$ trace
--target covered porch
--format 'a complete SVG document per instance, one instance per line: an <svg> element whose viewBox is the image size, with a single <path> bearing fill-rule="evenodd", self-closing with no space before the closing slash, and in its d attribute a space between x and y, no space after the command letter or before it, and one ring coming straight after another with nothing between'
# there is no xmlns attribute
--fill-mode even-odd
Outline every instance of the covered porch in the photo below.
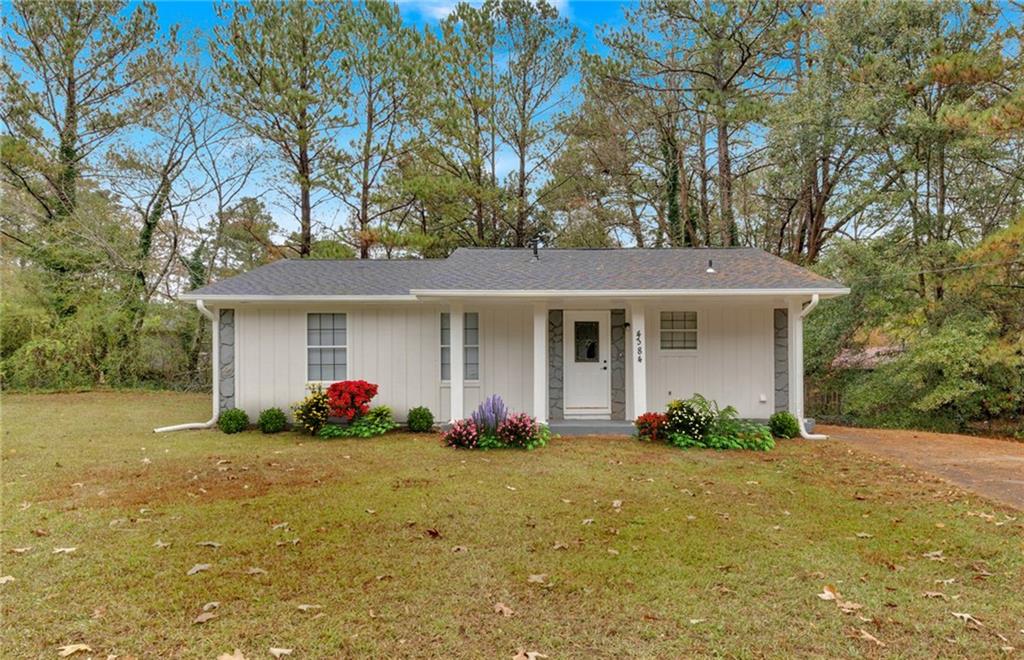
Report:
<svg viewBox="0 0 1024 660"><path fill-rule="evenodd" d="M743 418L766 419L776 410L788 410L803 420L803 319L816 303L817 296L804 293L789 296L748 294L736 295L712 291L701 294L647 293L629 296L588 293L570 296L563 292L546 296L524 292L484 299L473 295L446 296L440 301L450 316L451 345L464 343L464 313L484 306L515 305L521 312L524 327L520 364L505 367L520 369L524 382L522 407L563 435L612 434L631 433L633 419L644 411L664 409L666 402L698 392L724 405L735 405ZM450 418L472 406L474 398L467 400L462 351L451 351Z"/></svg>

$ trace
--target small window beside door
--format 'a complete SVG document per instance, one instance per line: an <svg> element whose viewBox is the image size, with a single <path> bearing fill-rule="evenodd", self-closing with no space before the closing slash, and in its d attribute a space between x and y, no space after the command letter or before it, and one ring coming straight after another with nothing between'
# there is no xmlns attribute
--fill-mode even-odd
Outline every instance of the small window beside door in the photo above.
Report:
<svg viewBox="0 0 1024 660"><path fill-rule="evenodd" d="M599 362L599 322L595 321L575 321L574 326L575 358L576 363Z"/></svg>
<svg viewBox="0 0 1024 660"><path fill-rule="evenodd" d="M664 351L696 351L698 346L697 315L696 311L662 311L660 317L660 348Z"/></svg>
<svg viewBox="0 0 1024 660"><path fill-rule="evenodd" d="M475 312L466 312L464 316L464 335L463 339L464 371L464 381L478 381L480 376L480 357L479 314ZM441 381L449 381L451 376L451 349L450 316L447 312L440 314L441 344Z"/></svg>

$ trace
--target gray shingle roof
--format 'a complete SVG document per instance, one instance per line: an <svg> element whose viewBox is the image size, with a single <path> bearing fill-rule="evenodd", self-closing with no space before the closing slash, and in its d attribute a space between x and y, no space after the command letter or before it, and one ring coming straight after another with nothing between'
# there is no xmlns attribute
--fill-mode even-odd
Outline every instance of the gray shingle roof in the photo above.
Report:
<svg viewBox="0 0 1024 660"><path fill-rule="evenodd" d="M530 249L460 248L445 260L347 260L343 261L283 260L201 288L188 294L187 298L243 296L374 296L407 295L414 291L518 291L753 290L808 290L843 289L841 285L756 248L636 249L542 249L537 260ZM717 273L705 273L710 259Z"/></svg>

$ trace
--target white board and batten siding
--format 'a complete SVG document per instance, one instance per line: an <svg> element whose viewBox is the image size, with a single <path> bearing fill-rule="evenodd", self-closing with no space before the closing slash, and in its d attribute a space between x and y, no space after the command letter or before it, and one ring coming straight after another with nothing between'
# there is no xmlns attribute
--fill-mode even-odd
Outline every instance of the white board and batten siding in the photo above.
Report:
<svg viewBox="0 0 1024 660"><path fill-rule="evenodd" d="M732 404L743 418L766 419L774 412L773 307L762 305L739 306L676 303L648 306L645 317L648 337L647 402L649 410L664 410L668 402L674 399L685 399L697 392L723 406ZM661 311L697 311L698 346L695 351L663 351L660 347L660 329Z"/></svg>
<svg viewBox="0 0 1024 660"><path fill-rule="evenodd" d="M379 392L373 403L391 406L397 419L404 422L409 409L420 405L430 408L437 420L449 419L450 388L440 380L440 305L421 303L385 305L239 306L236 311L236 404L253 419L265 408L276 406L290 413L289 407L305 395L307 383L307 357L306 330L308 313L346 313L347 334L347 380L360 379L379 384ZM467 307L465 311L480 313L480 380L466 382L465 417L489 394L500 394L512 410L530 411L532 400L532 311L529 306Z"/></svg>

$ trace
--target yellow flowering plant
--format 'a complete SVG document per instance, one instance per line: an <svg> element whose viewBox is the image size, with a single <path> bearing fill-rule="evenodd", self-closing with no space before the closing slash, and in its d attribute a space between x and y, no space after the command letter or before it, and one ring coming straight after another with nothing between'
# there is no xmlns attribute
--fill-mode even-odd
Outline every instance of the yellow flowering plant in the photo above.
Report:
<svg viewBox="0 0 1024 660"><path fill-rule="evenodd" d="M310 386L309 394L301 401L292 406L297 427L303 431L315 436L327 422L330 414L330 404L327 394L319 384Z"/></svg>

